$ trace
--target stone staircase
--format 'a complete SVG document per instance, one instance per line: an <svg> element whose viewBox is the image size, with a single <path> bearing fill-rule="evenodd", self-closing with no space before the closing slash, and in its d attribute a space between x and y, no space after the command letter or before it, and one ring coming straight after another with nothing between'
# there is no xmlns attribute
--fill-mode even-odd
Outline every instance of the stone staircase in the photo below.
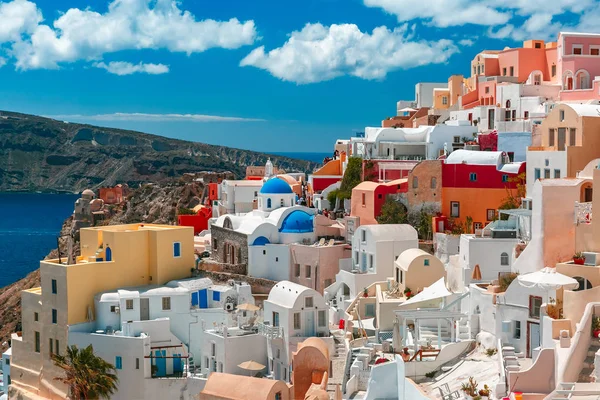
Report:
<svg viewBox="0 0 600 400"><path fill-rule="evenodd" d="M595 355L598 350L600 350L600 339L596 338L592 338L591 343L584 361L582 369L580 373L579 378L577 382L582 383L591 383L596 382L595 375L595 367L594 363L595 359Z"/></svg>
<svg viewBox="0 0 600 400"><path fill-rule="evenodd" d="M346 367L347 353L344 340L343 331L339 330L334 330L332 334L334 338L335 348L335 352L331 358L331 375L328 380L327 392L331 395L335 394L336 385L342 385Z"/></svg>

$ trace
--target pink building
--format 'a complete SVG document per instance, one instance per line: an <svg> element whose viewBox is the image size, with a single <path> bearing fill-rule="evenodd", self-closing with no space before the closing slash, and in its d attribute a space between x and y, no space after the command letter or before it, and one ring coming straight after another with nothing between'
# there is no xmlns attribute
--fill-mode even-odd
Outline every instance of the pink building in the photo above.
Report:
<svg viewBox="0 0 600 400"><path fill-rule="evenodd" d="M566 101L581 101L599 98L598 87L595 77L600 76L600 34L576 33L567 33L561 32L559 34L557 50L560 61L558 68L558 73L562 85L561 100Z"/></svg>
<svg viewBox="0 0 600 400"><path fill-rule="evenodd" d="M339 270L339 260L351 257L351 246L345 243L335 242L332 245L328 240L322 245L314 245L290 244L291 262L290 281L308 287L312 288L322 294L325 288L329 286L335 281L335 277Z"/></svg>

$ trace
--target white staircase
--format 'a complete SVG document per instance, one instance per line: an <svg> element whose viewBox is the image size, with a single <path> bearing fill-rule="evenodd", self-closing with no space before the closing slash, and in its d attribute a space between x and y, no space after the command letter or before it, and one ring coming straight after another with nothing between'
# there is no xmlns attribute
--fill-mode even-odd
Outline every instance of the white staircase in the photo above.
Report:
<svg viewBox="0 0 600 400"><path fill-rule="evenodd" d="M458 321L457 341L469 340L471 339L470 326L469 318L465 316Z"/></svg>

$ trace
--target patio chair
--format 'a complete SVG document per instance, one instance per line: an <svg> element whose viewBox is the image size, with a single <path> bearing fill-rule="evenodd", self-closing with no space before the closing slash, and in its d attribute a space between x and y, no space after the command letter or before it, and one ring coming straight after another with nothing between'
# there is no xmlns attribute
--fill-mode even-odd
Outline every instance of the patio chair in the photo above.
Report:
<svg viewBox="0 0 600 400"><path fill-rule="evenodd" d="M460 393L457 391L451 392L451 391L448 384L446 383L447 384L443 384L437 388L439 390L441 398L444 400L453 400L460 399Z"/></svg>

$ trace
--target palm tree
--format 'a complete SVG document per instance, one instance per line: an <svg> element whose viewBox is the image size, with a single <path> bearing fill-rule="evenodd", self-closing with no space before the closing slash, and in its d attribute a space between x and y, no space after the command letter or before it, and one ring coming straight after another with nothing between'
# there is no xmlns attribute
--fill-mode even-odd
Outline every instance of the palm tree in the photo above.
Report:
<svg viewBox="0 0 600 400"><path fill-rule="evenodd" d="M72 399L108 399L117 389L118 378L116 375L114 366L94 354L92 344L81 350L74 345L67 347L66 355L61 355L53 354L52 358L55 365L64 370L66 376L54 378L68 386L70 393Z"/></svg>

